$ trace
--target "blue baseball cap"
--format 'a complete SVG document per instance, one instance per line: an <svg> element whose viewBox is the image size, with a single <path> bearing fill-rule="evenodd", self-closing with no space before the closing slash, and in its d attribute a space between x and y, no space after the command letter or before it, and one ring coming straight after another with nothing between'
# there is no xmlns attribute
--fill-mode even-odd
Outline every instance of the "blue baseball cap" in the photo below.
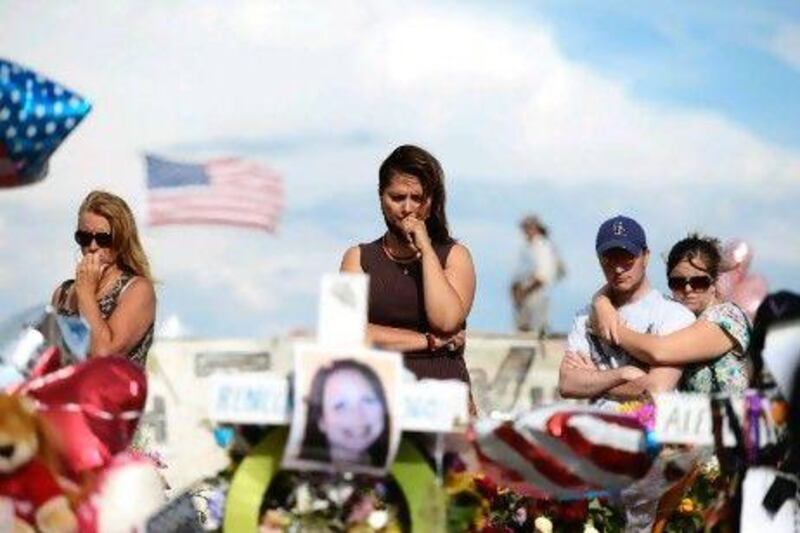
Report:
<svg viewBox="0 0 800 533"><path fill-rule="evenodd" d="M637 256L647 249L647 245L645 233L640 224L633 219L622 215L618 215L602 223L598 230L596 241L596 250L598 255L601 255L607 251L616 248L623 249Z"/></svg>

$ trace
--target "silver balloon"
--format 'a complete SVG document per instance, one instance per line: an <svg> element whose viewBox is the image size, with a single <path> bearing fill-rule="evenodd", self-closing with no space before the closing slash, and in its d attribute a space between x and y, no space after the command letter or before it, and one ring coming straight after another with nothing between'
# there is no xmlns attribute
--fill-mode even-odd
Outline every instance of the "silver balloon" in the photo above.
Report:
<svg viewBox="0 0 800 533"><path fill-rule="evenodd" d="M42 357L52 353L52 347L58 350L58 366L72 364L86 359L90 341L90 330L87 322L79 316L68 316L58 315L52 306L46 305L32 308L13 316L0 324L0 388L4 388L22 381L30 377Z"/></svg>

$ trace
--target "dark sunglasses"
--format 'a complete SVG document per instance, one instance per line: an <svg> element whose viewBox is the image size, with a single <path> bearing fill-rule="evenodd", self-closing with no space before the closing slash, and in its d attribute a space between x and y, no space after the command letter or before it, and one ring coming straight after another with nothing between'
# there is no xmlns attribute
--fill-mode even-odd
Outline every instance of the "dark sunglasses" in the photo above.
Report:
<svg viewBox="0 0 800 533"><path fill-rule="evenodd" d="M616 268L617 266L621 267L625 271L629 270L633 267L638 256L625 252L627 253L618 253L604 254L600 256L600 262L602 266L609 268Z"/></svg>
<svg viewBox="0 0 800 533"><path fill-rule="evenodd" d="M712 278L708 276L702 275L700 276L682 277L678 276L670 277L668 279L668 285L671 290L676 291L685 289L687 283L693 291L705 291L709 289L713 282Z"/></svg>
<svg viewBox="0 0 800 533"><path fill-rule="evenodd" d="M94 240L100 248L109 248L112 244L112 234L105 232L94 233L81 230L77 230L74 235L75 241L82 247L86 247L90 246L93 240Z"/></svg>

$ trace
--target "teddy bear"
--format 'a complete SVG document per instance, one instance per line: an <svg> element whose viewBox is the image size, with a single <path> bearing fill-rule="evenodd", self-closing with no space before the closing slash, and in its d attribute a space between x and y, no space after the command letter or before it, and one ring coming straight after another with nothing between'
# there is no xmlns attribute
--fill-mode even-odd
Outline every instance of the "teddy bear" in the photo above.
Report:
<svg viewBox="0 0 800 533"><path fill-rule="evenodd" d="M14 524L11 530L15 533L31 532L54 533L76 532L78 528L76 517L53 472L49 442L44 428L37 416L35 407L31 401L21 396L0 393L0 499L12 502L14 510Z"/></svg>

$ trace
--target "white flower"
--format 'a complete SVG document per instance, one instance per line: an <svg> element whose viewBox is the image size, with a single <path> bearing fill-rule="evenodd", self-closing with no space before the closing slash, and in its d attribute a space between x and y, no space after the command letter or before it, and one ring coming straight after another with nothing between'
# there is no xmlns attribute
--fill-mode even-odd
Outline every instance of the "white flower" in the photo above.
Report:
<svg viewBox="0 0 800 533"><path fill-rule="evenodd" d="M590 521L586 523L584 528L583 533L598 533L600 532L596 529L591 521Z"/></svg>
<svg viewBox="0 0 800 533"><path fill-rule="evenodd" d="M318 499L320 500L314 500L311 505L313 511L319 511L328 509L330 505L329 501L322 499Z"/></svg>
<svg viewBox="0 0 800 533"><path fill-rule="evenodd" d="M388 512L384 510L376 510L371 512L367 520L368 525L375 530L379 530L383 528L387 525L389 517Z"/></svg>
<svg viewBox="0 0 800 533"><path fill-rule="evenodd" d="M551 521L545 516L540 516L534 520L534 524L535 530L539 533L552 533L553 529L553 525Z"/></svg>
<svg viewBox="0 0 800 533"><path fill-rule="evenodd" d="M338 505L342 505L349 499L353 492L353 487L347 484L338 486L331 487L328 491L328 499Z"/></svg>
<svg viewBox="0 0 800 533"><path fill-rule="evenodd" d="M309 488L307 484L303 483L297 488L296 497L296 502L294 510L302 514L308 513L312 507L312 496Z"/></svg>

